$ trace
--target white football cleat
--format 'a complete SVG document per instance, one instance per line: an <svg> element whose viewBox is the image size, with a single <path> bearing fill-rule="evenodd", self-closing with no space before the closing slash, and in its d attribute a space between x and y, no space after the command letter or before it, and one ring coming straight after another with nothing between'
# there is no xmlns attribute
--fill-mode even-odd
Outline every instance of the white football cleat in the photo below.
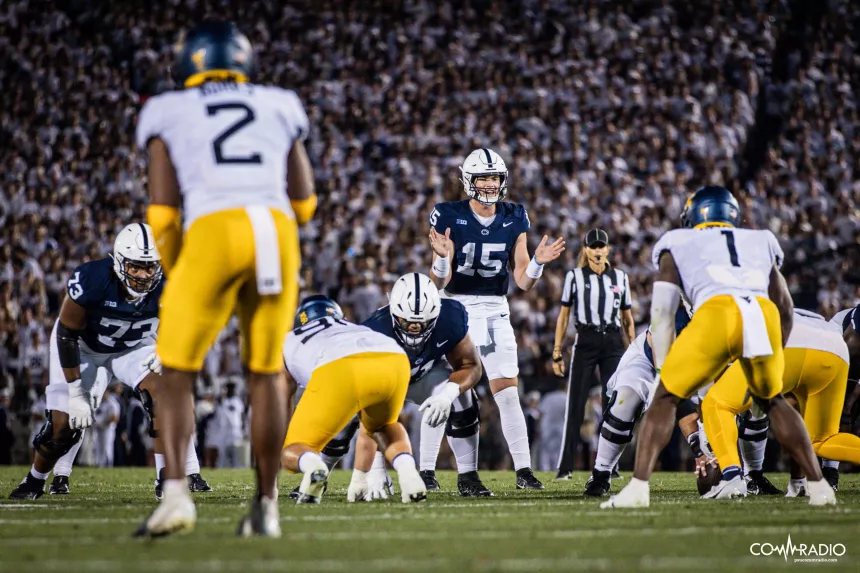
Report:
<svg viewBox="0 0 860 573"><path fill-rule="evenodd" d="M790 479L785 497L791 498L802 497L808 497L807 489L807 482L805 477L800 479Z"/></svg>
<svg viewBox="0 0 860 573"><path fill-rule="evenodd" d="M318 504L321 502L321 498L327 487L327 480L329 472L327 466L320 459L318 464L305 473L299 488L297 500L297 504L308 504L313 503Z"/></svg>
<svg viewBox="0 0 860 573"><path fill-rule="evenodd" d="M403 503L416 503L425 500L427 489L425 484L419 473L415 467L412 466L398 472L398 479L401 492L401 498Z"/></svg>
<svg viewBox="0 0 860 573"><path fill-rule="evenodd" d="M807 481L807 489L809 497L809 505L815 506L834 505L837 503L836 497L834 491L826 479L824 479L817 481Z"/></svg>
<svg viewBox="0 0 860 573"><path fill-rule="evenodd" d="M281 537L281 530L279 522L279 513L278 509L277 496L273 499L265 496L262 496L252 501L251 511L249 515L243 518L239 525L237 534L242 537L260 536L264 537L277 538Z"/></svg>
<svg viewBox="0 0 860 573"><path fill-rule="evenodd" d="M631 478L630 482L616 495L605 501L600 504L600 509L615 508L647 508L650 504L650 488L648 482L640 480L635 478Z"/></svg>
<svg viewBox="0 0 860 573"><path fill-rule="evenodd" d="M730 480L721 480L718 484L713 486L708 492L701 496L704 499L731 499L747 497L747 488L744 476L740 475Z"/></svg>
<svg viewBox="0 0 860 573"><path fill-rule="evenodd" d="M138 537L158 537L178 533L188 533L194 530L196 522L196 508L188 490L184 479L173 488L170 483L165 483L164 498L155 510L134 535Z"/></svg>

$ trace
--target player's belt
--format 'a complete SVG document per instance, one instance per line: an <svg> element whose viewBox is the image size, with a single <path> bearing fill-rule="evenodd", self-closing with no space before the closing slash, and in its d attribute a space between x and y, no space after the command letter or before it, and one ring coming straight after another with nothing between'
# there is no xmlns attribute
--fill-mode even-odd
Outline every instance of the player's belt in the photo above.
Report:
<svg viewBox="0 0 860 573"><path fill-rule="evenodd" d="M603 334L608 333L615 333L620 332L620 327L615 325L598 326L596 325L577 325L575 329L579 332L591 332Z"/></svg>

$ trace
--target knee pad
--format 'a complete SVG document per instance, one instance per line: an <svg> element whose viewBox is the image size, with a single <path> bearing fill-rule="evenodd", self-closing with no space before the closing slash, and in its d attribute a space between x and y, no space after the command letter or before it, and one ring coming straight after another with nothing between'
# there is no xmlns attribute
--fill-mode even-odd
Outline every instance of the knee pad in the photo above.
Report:
<svg viewBox="0 0 860 573"><path fill-rule="evenodd" d="M148 427L148 435L153 438L157 438L157 432L154 425L155 412L154 411L154 402L149 391L138 387L134 391L135 395L141 402L147 415Z"/></svg>
<svg viewBox="0 0 860 573"><path fill-rule="evenodd" d="M341 458L347 454L352 440L359 428L360 422L359 417L355 416L340 433L327 443L321 452L328 456Z"/></svg>
<svg viewBox="0 0 860 573"><path fill-rule="evenodd" d="M631 442L635 425L635 420L627 421L621 419L613 415L611 411L607 411L604 417L600 432L601 437L615 444L627 444Z"/></svg>
<svg viewBox="0 0 860 573"><path fill-rule="evenodd" d="M466 438L477 434L480 430L480 413L477 394L472 388L470 391L471 404L466 408L460 411L452 411L446 426L446 435L453 438Z"/></svg>
<svg viewBox="0 0 860 573"><path fill-rule="evenodd" d="M72 448L82 438L82 431L68 428L64 431L56 439L54 436L54 428L52 420L52 412L48 410L46 420L38 434L34 437L33 444L34 449L47 460L53 463L69 452Z"/></svg>
<svg viewBox="0 0 860 573"><path fill-rule="evenodd" d="M759 419L752 419L751 413L747 412L738 417L738 433L739 439L750 442L762 441L766 439L769 426L769 418L766 416Z"/></svg>

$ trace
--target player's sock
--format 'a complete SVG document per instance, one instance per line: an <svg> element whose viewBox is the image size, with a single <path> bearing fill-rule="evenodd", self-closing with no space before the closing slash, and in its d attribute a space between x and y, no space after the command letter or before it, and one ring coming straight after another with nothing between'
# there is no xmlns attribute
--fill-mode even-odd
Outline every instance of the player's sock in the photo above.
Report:
<svg viewBox="0 0 860 573"><path fill-rule="evenodd" d="M614 395L612 404L603 421L601 427L594 469L598 471L612 471L616 466L626 446L632 439L635 420L642 404L641 398L631 388L623 387Z"/></svg>
<svg viewBox="0 0 860 573"><path fill-rule="evenodd" d="M165 462L165 458L164 454L154 453L154 459L156 474L156 479L160 479L161 474L161 470L165 467L166 463Z"/></svg>
<svg viewBox="0 0 860 573"><path fill-rule="evenodd" d="M726 468L722 471L722 481L730 481L740 476L741 476L741 469L738 465L733 465Z"/></svg>
<svg viewBox="0 0 860 573"><path fill-rule="evenodd" d="M200 464L197 455L194 436L192 435L190 438L187 450L185 465L185 475L200 474Z"/></svg>
<svg viewBox="0 0 860 573"><path fill-rule="evenodd" d="M307 471L312 471L319 467L319 465L324 463L318 454L310 451L301 454L298 461L299 469L302 474L309 472Z"/></svg>
<svg viewBox="0 0 860 573"><path fill-rule="evenodd" d="M422 421L420 439L420 471L435 471L437 461L442 439L445 432L445 425L443 424L435 428Z"/></svg>
<svg viewBox="0 0 860 573"><path fill-rule="evenodd" d="M767 441L767 434L769 427L769 421L766 415L757 417L750 413L749 415L739 418L738 432L739 436L741 456L743 462L744 476L749 475L750 471L758 471L762 470L763 463Z"/></svg>
<svg viewBox="0 0 860 573"><path fill-rule="evenodd" d="M329 455L324 452L320 452L320 457L326 465L331 472L338 463L339 463L342 458L341 456L333 456Z"/></svg>
<svg viewBox="0 0 860 573"><path fill-rule="evenodd" d="M374 456L373 463L372 461L371 471L376 470L385 470L385 460L384 455L381 451L377 451ZM323 456L323 460L325 463L325 459Z"/></svg>
<svg viewBox="0 0 860 573"><path fill-rule="evenodd" d="M475 433L474 435L462 438L458 438L448 437L448 442L456 458L458 474L477 471L478 457L479 433Z"/></svg>
<svg viewBox="0 0 860 573"><path fill-rule="evenodd" d="M521 406L517 387L508 387L493 395L499 410L503 433L507 443L512 457L515 470L531 467L531 462L526 423L524 414Z"/></svg>
<svg viewBox="0 0 860 573"><path fill-rule="evenodd" d="M45 473L40 472L36 470L35 466L33 465L30 470L30 474L34 477L41 480L46 480L50 475L50 471Z"/></svg>
<svg viewBox="0 0 860 573"><path fill-rule="evenodd" d="M598 471L607 471L611 472L617 463L624 451L626 444L620 444L611 442L602 436L600 436L598 442L598 448L595 461L594 469Z"/></svg>
<svg viewBox="0 0 860 573"><path fill-rule="evenodd" d="M71 474L74 461L83 443L83 432L80 440L78 440L67 453L60 458L55 464L54 469L54 475L57 475L69 477Z"/></svg>
<svg viewBox="0 0 860 573"><path fill-rule="evenodd" d="M397 455L392 462L392 465L395 471L399 474L403 471L415 470L415 461L413 456L409 453L404 452Z"/></svg>
<svg viewBox="0 0 860 573"><path fill-rule="evenodd" d="M828 459L821 459L821 468L829 468L839 470L839 461Z"/></svg>
<svg viewBox="0 0 860 573"><path fill-rule="evenodd" d="M748 476L751 471L762 471L767 441L764 438L763 440L755 441L740 440L744 475Z"/></svg>

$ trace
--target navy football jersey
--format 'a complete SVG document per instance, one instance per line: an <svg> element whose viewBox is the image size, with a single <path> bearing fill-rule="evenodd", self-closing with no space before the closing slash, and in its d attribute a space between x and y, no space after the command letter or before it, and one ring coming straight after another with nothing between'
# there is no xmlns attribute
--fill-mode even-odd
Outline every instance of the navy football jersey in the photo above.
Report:
<svg viewBox="0 0 860 573"><path fill-rule="evenodd" d="M72 300L86 309L87 321L81 340L91 351L99 353L116 353L136 346L147 338L155 338L159 322L158 315L160 298L164 284L164 277L155 289L137 302L127 301L124 286L113 270L113 260L109 258L88 262L77 267L67 283L68 293Z"/></svg>
<svg viewBox="0 0 860 573"><path fill-rule="evenodd" d="M422 347L413 349L401 345L406 352L411 364L411 373L410 384L414 383L430 370L436 361L440 360L465 338L468 332L468 316L465 308L459 301L448 299L442 299L439 316L432 334ZM386 335L400 342L395 335L393 322L388 305L379 309L362 324L375 331Z"/></svg>
<svg viewBox="0 0 860 573"><path fill-rule="evenodd" d="M505 202L497 202L496 215L491 224L485 227L477 218L471 209L468 200L438 203L430 217L430 225L443 236L448 228L455 248L452 264L452 276L444 290L453 294L486 295L507 295L510 274L508 267L512 268L514 247L519 236L529 230L530 224L526 210L522 205Z"/></svg>

